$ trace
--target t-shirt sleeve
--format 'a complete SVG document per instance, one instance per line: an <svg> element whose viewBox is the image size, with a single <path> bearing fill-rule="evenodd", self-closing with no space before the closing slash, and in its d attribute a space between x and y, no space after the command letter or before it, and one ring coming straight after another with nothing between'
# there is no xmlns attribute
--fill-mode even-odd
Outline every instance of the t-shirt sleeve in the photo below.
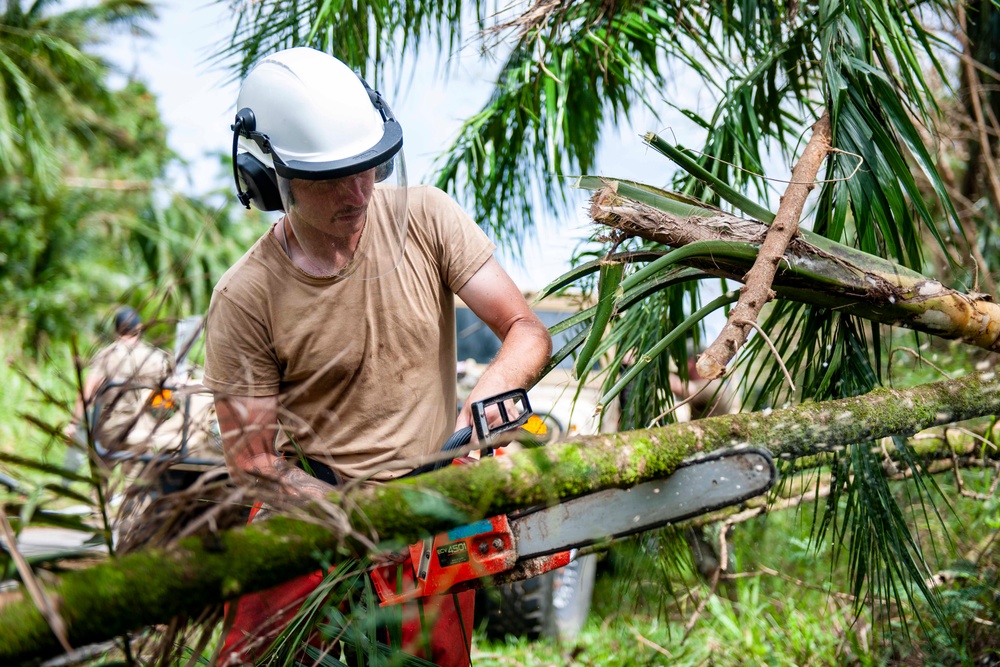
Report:
<svg viewBox="0 0 1000 667"><path fill-rule="evenodd" d="M465 284L485 263L493 254L496 248L494 244L457 202L444 192L437 188L429 186L423 189L422 205L427 219L433 222L433 227L441 270L442 281L454 292L459 291Z"/></svg>
<svg viewBox="0 0 1000 667"><path fill-rule="evenodd" d="M233 396L268 396L278 394L280 379L279 365L268 335L266 324L248 313L217 289L212 299L206 324L206 348L204 384L215 392Z"/></svg>
<svg viewBox="0 0 1000 667"><path fill-rule="evenodd" d="M88 372L102 379L102 383L106 381L111 375L109 368L109 360L111 346L102 349L91 359Z"/></svg>

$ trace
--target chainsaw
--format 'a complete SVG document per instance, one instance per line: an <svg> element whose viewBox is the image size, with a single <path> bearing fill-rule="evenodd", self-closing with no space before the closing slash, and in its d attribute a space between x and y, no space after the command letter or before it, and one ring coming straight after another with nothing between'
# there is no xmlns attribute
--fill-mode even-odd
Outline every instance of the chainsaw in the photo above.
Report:
<svg viewBox="0 0 1000 667"><path fill-rule="evenodd" d="M379 565L370 574L382 606L397 604L418 598L527 579L567 565L584 549L741 503L768 491L776 480L776 469L769 451L741 446L684 461L672 475L624 489L608 489L567 500L555 505L527 509L461 526L409 546L409 557L414 566L413 577L398 578L396 564ZM543 434L543 421L532 413L526 391L518 389L471 404L473 426L458 432L447 441L441 451L448 452L468 444L474 426L484 456L500 445L498 436L522 429L536 436ZM422 473L447 464L447 460L417 470ZM468 456L452 459L452 464L470 463ZM486 415L493 408L493 426Z"/></svg>

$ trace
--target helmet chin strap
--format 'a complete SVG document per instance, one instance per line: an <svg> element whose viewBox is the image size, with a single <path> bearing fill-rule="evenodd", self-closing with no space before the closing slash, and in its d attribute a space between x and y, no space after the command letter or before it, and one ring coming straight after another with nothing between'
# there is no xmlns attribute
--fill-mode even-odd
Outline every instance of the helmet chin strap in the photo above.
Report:
<svg viewBox="0 0 1000 667"><path fill-rule="evenodd" d="M280 239L282 247L287 257L291 260L292 258L288 243L287 220L287 214L281 218L281 230Z"/></svg>

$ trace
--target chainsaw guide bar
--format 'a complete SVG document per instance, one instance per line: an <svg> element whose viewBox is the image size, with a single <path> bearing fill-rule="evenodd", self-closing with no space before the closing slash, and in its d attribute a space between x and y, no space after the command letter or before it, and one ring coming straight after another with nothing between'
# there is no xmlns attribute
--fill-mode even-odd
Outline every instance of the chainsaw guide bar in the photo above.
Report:
<svg viewBox="0 0 1000 667"><path fill-rule="evenodd" d="M763 449L741 448L717 452L684 462L671 476L625 489L612 489L578 497L553 506L496 516L442 533L409 547L410 562L417 564L416 571L404 581L393 565L376 567L370 572L382 605L397 604L422 597L498 583L527 579L566 565L576 557L579 548L656 528L742 502L770 490L777 476L771 454Z"/></svg>
<svg viewBox="0 0 1000 667"><path fill-rule="evenodd" d="M656 528L740 503L766 492L773 484L777 476L772 457L765 449L743 448L716 452L702 458L687 461L667 478L642 483L627 489L611 489L579 497L550 507L514 514L509 517L519 560L542 556L569 549L574 549Z"/></svg>

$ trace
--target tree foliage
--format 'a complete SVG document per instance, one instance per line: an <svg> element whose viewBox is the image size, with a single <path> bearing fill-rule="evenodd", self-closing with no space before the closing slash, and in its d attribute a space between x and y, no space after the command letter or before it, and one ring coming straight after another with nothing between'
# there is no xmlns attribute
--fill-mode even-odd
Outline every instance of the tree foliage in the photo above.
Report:
<svg viewBox="0 0 1000 667"><path fill-rule="evenodd" d="M134 80L114 89L109 82L113 67L95 54L95 47L121 29L144 35L144 24L155 17L153 6L143 0L107 0L60 11L56 2L10 0L0 16L0 302L6 330L22 339L37 353L78 336L87 342L112 305L124 301L143 307L149 317L177 316L206 310L213 283L246 246L248 229L232 224L225 210L205 199L170 192L163 178L176 156L169 150L156 99L144 84Z"/></svg>
<svg viewBox="0 0 1000 667"><path fill-rule="evenodd" d="M0 22L0 152L0 175L25 177L44 193L49 193L63 174L62 151L67 148L98 147L106 155L108 147L135 147L131 137L108 119L120 105L106 85L107 65L93 53L93 47L113 29L141 30L142 22L154 16L152 6L144 0L110 0L57 13L50 11L55 3L44 0L26 3L21 0L7 0Z"/></svg>

